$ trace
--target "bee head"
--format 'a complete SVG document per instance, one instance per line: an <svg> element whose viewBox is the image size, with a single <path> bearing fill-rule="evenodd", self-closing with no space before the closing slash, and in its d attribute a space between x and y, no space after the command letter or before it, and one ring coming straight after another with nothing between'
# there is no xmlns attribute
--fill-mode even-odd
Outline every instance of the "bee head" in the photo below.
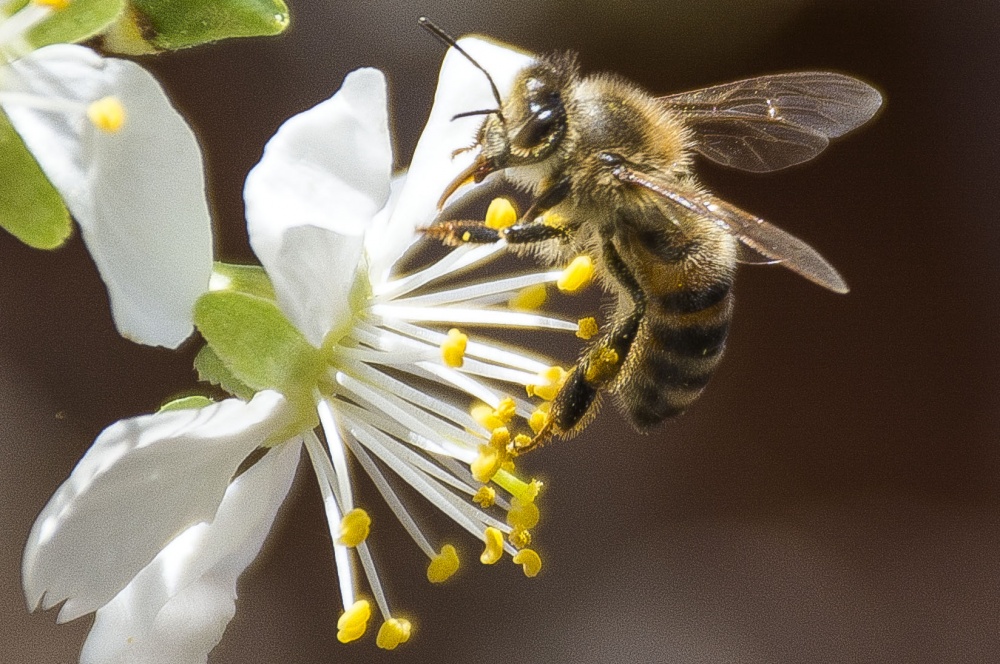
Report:
<svg viewBox="0 0 1000 664"><path fill-rule="evenodd" d="M566 134L567 126L566 111L562 97L563 77L558 69L546 62L538 62L522 70L516 79L511 93L503 105L502 112L488 117L481 133L482 154L491 164L495 170L538 163L548 158L556 149Z"/></svg>

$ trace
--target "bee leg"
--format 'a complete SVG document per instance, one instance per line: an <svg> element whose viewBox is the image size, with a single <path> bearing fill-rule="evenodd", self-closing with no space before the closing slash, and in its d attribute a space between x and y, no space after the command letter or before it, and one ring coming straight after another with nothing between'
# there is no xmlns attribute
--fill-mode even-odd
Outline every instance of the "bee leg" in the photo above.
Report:
<svg viewBox="0 0 1000 664"><path fill-rule="evenodd" d="M448 246L457 246L468 243L486 244L495 243L501 239L501 231L487 226L481 221L469 220L448 220L435 222L428 227L420 229L425 235L436 239Z"/></svg>
<svg viewBox="0 0 1000 664"><path fill-rule="evenodd" d="M517 450L523 452L542 445L554 435L562 435L572 432L584 423L600 391L616 378L638 334L639 328L646 313L647 301L646 295L619 254L610 237L606 237L603 246L604 262L610 274L622 285L633 301L633 310L629 315L615 323L613 327L594 344L570 371L562 387L553 399L548 422L529 444Z"/></svg>

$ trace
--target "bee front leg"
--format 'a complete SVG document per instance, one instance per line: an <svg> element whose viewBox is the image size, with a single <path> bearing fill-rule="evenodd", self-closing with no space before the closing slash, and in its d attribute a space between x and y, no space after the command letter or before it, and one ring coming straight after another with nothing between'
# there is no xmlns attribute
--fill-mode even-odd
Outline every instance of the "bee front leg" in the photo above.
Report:
<svg viewBox="0 0 1000 664"><path fill-rule="evenodd" d="M632 299L633 309L627 316L617 321L608 332L590 347L568 374L562 387L553 399L548 422L529 444L518 449L523 452L542 445L552 437L574 433L587 423L600 390L608 386L618 375L636 338L643 319L646 313L647 301L646 295L626 264L621 258L610 237L606 237L603 244L603 257L610 274L619 282Z"/></svg>

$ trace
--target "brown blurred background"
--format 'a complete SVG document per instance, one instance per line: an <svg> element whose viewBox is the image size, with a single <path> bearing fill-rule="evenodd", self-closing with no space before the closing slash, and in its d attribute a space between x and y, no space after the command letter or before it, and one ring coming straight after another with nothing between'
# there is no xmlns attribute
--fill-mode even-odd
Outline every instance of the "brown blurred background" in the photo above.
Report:
<svg viewBox="0 0 1000 664"><path fill-rule="evenodd" d="M879 85L888 101L878 121L805 166L759 177L703 164L700 174L719 194L808 240L841 270L854 290L847 297L832 295L779 268L743 267L727 357L705 396L686 416L646 437L635 435L611 407L581 438L544 449L524 463L549 481L537 540L546 569L531 581L509 562L487 569L474 562L478 547L437 516L428 528L463 545L467 567L445 587L431 587L423 577L426 561L381 506L373 546L393 607L416 620L414 639L392 655L375 649L373 634L347 647L335 641L338 601L329 539L313 477L303 471L262 556L243 578L236 617L210 662L458 662L500 659L530 662L988 662L1000 660L1000 420L997 287L1000 283L997 175L1000 170L1000 4L986 0L949 3L930 0L720 0L496 2L293 0L293 27L281 39L229 42L147 61L196 128L206 150L220 252L228 259L249 259L241 202L242 180L281 121L332 94L348 71L365 64L382 67L390 78L399 166L408 161L430 103L442 48L415 25L424 12L455 33L483 32L533 51L577 49L587 70L613 70L663 94L764 73L813 68L847 72ZM74 662L91 619L56 627L54 612L29 616L20 591L20 553L34 517L104 425L154 409L168 396L193 387L193 343L180 354L130 345L114 333L102 285L78 238L54 254L33 251L0 236L0 427L3 437L0 567L0 662Z"/></svg>

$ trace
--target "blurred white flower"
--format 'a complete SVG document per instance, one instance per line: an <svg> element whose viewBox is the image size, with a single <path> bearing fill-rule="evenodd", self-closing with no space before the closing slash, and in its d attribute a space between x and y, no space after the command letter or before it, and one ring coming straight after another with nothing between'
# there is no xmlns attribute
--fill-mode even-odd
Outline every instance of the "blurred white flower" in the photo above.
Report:
<svg viewBox="0 0 1000 664"><path fill-rule="evenodd" d="M212 241L200 150L195 137L152 76L134 62L105 58L82 46L58 44L32 51L25 38L26 31L52 14L61 3L33 3L0 21L0 106L77 222L108 291L115 323L122 335L139 343L175 347L192 333L191 314L195 300L206 289L212 266Z"/></svg>
<svg viewBox="0 0 1000 664"><path fill-rule="evenodd" d="M81 658L85 662L204 662L234 613L237 578L258 553L292 481L304 445L323 494L344 610L337 635L344 643L364 635L372 606L359 596L353 565L359 563L382 621L376 643L390 649L410 638L410 623L390 612L367 540L371 519L356 503L348 464L358 463L429 560L427 579L442 582L459 567L454 546L433 547L394 488L400 480L484 544L481 562L494 564L506 550L530 577L540 570L540 557L527 546L539 513L533 502L541 484L520 479L513 470L512 439L541 426L545 408L509 395L531 385L533 394L554 392L552 368L516 349L471 340L451 326L497 326L576 331L578 324L492 305L559 279L561 272L532 273L462 285L467 270L501 253L502 245L462 247L404 278L390 277L392 267L433 218L438 194L473 158L451 154L471 142L477 119L450 120L458 111L485 107L492 98L483 75L451 51L443 65L434 107L406 177L393 180L384 75L370 68L351 73L335 96L283 124L246 181L245 197L251 242L272 284L247 289L254 269L220 270L194 314L223 385L245 385L256 395L124 420L104 431L39 516L26 547L23 569L25 591L30 607L62 605L60 622L98 612ZM527 57L476 39L462 42L506 89Z"/></svg>

